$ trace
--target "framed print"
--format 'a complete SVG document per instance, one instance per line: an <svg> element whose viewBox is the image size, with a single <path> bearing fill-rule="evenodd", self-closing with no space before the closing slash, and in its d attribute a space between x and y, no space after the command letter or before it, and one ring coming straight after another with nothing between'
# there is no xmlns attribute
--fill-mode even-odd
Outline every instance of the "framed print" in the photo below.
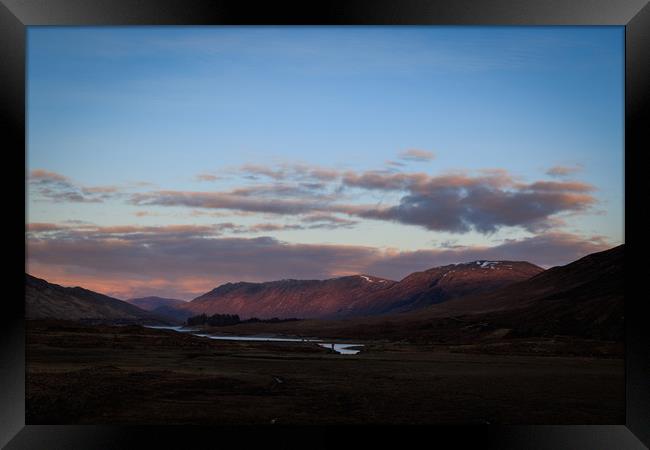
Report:
<svg viewBox="0 0 650 450"><path fill-rule="evenodd" d="M8 229L26 240L10 239L10 276L3 317L1 444L7 448L115 448L217 445L328 447L344 444L413 446L432 435L461 446L500 448L644 448L649 444L648 341L640 297L623 292L641 292L642 240L629 216L643 204L641 155L647 146L647 64L650 9L645 1L522 2L327 2L310 9L280 4L250 6L228 1L50 2L2 0L1 19L3 64L1 85L9 207Z"/></svg>

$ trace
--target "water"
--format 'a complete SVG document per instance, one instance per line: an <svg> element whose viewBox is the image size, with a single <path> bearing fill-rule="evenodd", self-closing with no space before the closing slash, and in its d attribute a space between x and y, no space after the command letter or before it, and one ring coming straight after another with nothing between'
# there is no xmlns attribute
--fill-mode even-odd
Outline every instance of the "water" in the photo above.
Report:
<svg viewBox="0 0 650 450"><path fill-rule="evenodd" d="M198 331L199 330L189 329L191 328L186 328L183 326L163 326L145 325L145 327L155 329L167 329L182 332Z"/></svg>
<svg viewBox="0 0 650 450"><path fill-rule="evenodd" d="M319 345L323 347L332 349L340 354L348 354L353 355L359 353L361 349L352 349L352 347L360 347L364 345L358 344L347 344L325 343L319 343Z"/></svg>
<svg viewBox="0 0 650 450"><path fill-rule="evenodd" d="M179 332L189 332L194 335L200 337L205 337L210 339L223 340L248 341L269 342L318 342L320 346L331 349L340 354L347 355L354 355L360 352L360 349L354 349L354 347L362 347L362 344L343 344L328 342L323 342L323 340L315 338L295 338L259 335L255 336L220 335L211 335L203 333L195 333L198 329L193 329L182 326L146 326L144 327L155 329L167 329Z"/></svg>

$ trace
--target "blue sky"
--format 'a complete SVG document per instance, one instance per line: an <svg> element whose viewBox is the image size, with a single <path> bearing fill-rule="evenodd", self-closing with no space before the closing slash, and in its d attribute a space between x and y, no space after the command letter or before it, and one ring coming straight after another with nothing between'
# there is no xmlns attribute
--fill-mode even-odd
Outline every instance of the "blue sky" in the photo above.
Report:
<svg viewBox="0 0 650 450"><path fill-rule="evenodd" d="M146 227L238 225L237 235L220 234L209 238L248 240L267 237L285 245L362 246L386 253L451 251L451 245L473 249L498 248L508 241L561 236L580 248L537 263L550 266L585 251L585 241L601 247L623 243L624 28L615 27L29 27L28 32L28 167L31 176L27 222L63 226L82 222L98 227ZM62 282L97 282L91 269L46 256L73 238L51 232L33 236L32 268ZM490 210L464 200L462 221L437 216L453 214L458 208L439 209L444 183L450 181L460 198L490 194ZM253 197L273 202L325 202L278 215L250 205L241 208L232 202ZM251 264L249 273L206 274L210 283L241 277L256 281L258 268ZM318 213L341 219L338 226L308 228ZM382 187L349 181L364 174L381 177ZM539 211L529 215L500 213L499 206ZM401 188L386 188L395 173L406 176ZM185 296L198 290L161 287L161 291ZM315 168L333 171L327 179L305 175ZM486 170L498 170L502 181L481 179ZM253 165L276 171L275 179L248 167ZM386 270L385 276L399 277L403 269ZM439 261L433 255L420 270ZM233 191L257 187L262 193ZM291 268L267 276L290 275ZM204 201L213 192L220 201ZM409 159L408 150L421 156Z"/></svg>

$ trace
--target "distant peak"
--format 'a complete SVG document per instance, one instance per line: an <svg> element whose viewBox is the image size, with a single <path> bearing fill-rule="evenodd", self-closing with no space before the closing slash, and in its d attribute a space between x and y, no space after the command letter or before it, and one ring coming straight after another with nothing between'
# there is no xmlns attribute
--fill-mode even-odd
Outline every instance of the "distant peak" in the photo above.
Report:
<svg viewBox="0 0 650 450"><path fill-rule="evenodd" d="M386 283L388 280L369 275L363 274L359 274L355 276L362 279L366 282L373 283Z"/></svg>
<svg viewBox="0 0 650 450"><path fill-rule="evenodd" d="M479 260L481 261L476 261L475 264L480 266L482 268L489 268L493 269L493 268L502 263L499 261L495 261Z"/></svg>
<svg viewBox="0 0 650 450"><path fill-rule="evenodd" d="M494 270L500 271L505 270L527 270L535 268L542 270L543 269L528 262L524 261L492 260L485 260L481 259L468 262L455 263L434 267L426 272L430 272L442 270L447 272L462 271L468 270L471 271Z"/></svg>

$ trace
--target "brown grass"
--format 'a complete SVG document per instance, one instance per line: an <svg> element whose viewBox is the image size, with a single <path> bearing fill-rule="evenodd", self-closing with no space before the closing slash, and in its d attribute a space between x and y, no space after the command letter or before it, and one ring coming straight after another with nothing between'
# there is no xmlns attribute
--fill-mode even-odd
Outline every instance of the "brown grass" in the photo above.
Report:
<svg viewBox="0 0 650 450"><path fill-rule="evenodd" d="M383 341L367 341L363 352L354 356L337 355L312 343L266 343L218 341L167 331L146 329L139 327L81 326L69 323L30 321L27 335L27 424L279 424L396 423L607 424L624 423L624 364L621 358L597 358L581 356L551 356L557 344L519 341L520 349L510 342L513 354L507 355L500 349L489 352L489 345L499 347L497 342L480 347ZM535 344L541 349L538 356L531 350Z"/></svg>

